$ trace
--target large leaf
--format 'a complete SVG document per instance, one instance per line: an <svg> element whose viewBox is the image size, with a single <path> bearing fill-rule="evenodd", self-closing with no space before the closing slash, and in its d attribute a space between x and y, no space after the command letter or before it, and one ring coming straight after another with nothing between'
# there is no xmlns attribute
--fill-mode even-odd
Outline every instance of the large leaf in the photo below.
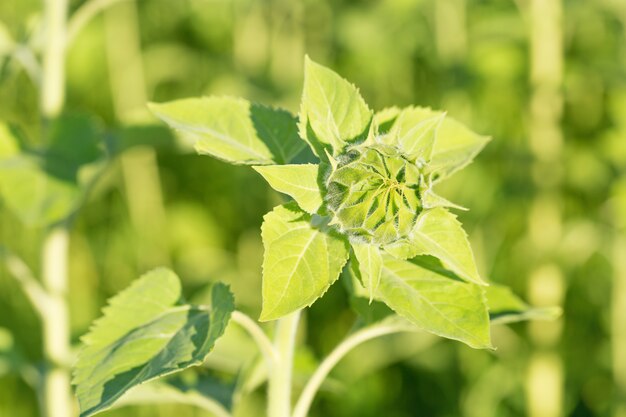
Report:
<svg viewBox="0 0 626 417"><path fill-rule="evenodd" d="M363 139L367 136L368 131L372 118L372 113L359 93L356 87L329 69L314 62L307 57L305 61L305 68L304 83L300 117L300 128L302 137L306 139L319 156L324 156L323 149L330 146L336 155L348 143Z"/></svg>
<svg viewBox="0 0 626 417"><path fill-rule="evenodd" d="M430 170L433 174L435 181L440 180L449 176L468 165L490 140L490 137L479 135L473 132L463 125L450 117L446 117L439 128L437 134L437 139L434 148L430 166Z"/></svg>
<svg viewBox="0 0 626 417"><path fill-rule="evenodd" d="M432 255L441 260L444 265L465 280L480 284L485 284L478 273L472 251L466 234L456 216L442 208L435 208L430 210L425 210L419 217L417 223L412 231L408 242L401 242L395 245L391 245L386 249L395 256L402 258L411 258L417 255Z"/></svg>
<svg viewBox="0 0 626 417"><path fill-rule="evenodd" d="M154 381L137 386L130 390L113 405L112 409L129 406L165 404L184 404L194 406L206 411L210 416L219 417L230 417L231 413L234 385L225 385L202 369L199 373L183 375L188 377L184 379L177 377ZM190 380L194 382L189 384Z"/></svg>
<svg viewBox="0 0 626 417"><path fill-rule="evenodd" d="M256 171L260 173L270 185L275 190L288 195L294 199L302 209L312 214L317 212L323 202L321 192L318 184L319 166L312 164L304 164L300 165L279 165L257 166L253 167Z"/></svg>
<svg viewBox="0 0 626 417"><path fill-rule="evenodd" d="M378 293L376 292L373 299L370 291L364 287L362 283L364 279L360 270L358 261L352 258L348 265L343 271L341 276L341 280L345 288L349 295L349 302L352 309L359 317L360 321L367 323L373 323L381 320L391 315L395 315L394 311L389 308L386 304L381 301Z"/></svg>
<svg viewBox="0 0 626 417"><path fill-rule="evenodd" d="M491 348L488 311L482 287L471 283L466 283L456 279L451 275L424 259L416 258L412 261L400 260L384 254L381 280L378 289L379 296L386 304L399 314L405 317L420 328L440 336L461 341L475 348Z"/></svg>
<svg viewBox="0 0 626 417"><path fill-rule="evenodd" d="M100 146L99 132L90 118L76 115L65 115L51 122L48 131L48 147L34 151L20 150L18 136L5 125L0 125L0 194L10 209L27 225L45 225L64 220L79 208L91 183L95 179L103 164L104 153Z"/></svg>
<svg viewBox="0 0 626 417"><path fill-rule="evenodd" d="M206 97L185 99L159 104L149 104L154 114L180 133L183 138L191 142L199 154L207 154L234 164L260 165L290 162L305 146L297 132L297 121L291 114L285 111L266 107L251 103L246 100L228 97Z"/></svg>
<svg viewBox="0 0 626 417"><path fill-rule="evenodd" d="M210 307L181 304L181 287L178 277L171 271L161 268L147 273L125 290L111 300L102 317L83 338L85 345L74 368L74 380L82 417L89 416L106 409L129 389L146 381L202 363L216 341L223 333L234 307L233 296L224 284L214 284L212 291L212 303Z"/></svg>
<svg viewBox="0 0 626 417"><path fill-rule="evenodd" d="M319 216L311 216L294 204L290 203L276 208L265 216L262 228L262 238L265 249L263 265L263 306L260 320L265 321L279 318L311 304L325 293L331 284L335 282L348 258L348 244L343 238L333 233Z"/></svg>
<svg viewBox="0 0 626 417"><path fill-rule="evenodd" d="M528 320L549 320L556 319L561 313L560 307L553 307L535 308L530 306L511 291L511 289L505 286L491 284L486 290L490 316L492 324L499 324L516 322Z"/></svg>

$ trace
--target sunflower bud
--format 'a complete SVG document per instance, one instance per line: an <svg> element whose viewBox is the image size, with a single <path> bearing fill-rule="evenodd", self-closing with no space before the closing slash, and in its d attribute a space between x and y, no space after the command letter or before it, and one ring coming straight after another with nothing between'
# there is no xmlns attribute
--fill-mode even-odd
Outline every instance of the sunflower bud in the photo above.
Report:
<svg viewBox="0 0 626 417"><path fill-rule="evenodd" d="M338 225L343 232L356 239L379 245L386 245L408 235L422 209L420 194L420 184L422 177L420 170L416 164L408 161L396 148L386 145L379 144L352 148L337 158L337 164L326 181L327 192L325 198L328 208L334 216L333 223Z"/></svg>

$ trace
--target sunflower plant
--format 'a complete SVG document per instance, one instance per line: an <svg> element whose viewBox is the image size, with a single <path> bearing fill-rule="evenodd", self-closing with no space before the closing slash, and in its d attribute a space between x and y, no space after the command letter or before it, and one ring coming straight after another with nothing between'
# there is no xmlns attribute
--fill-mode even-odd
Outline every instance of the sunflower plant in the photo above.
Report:
<svg viewBox="0 0 626 417"><path fill-rule="evenodd" d="M424 331L462 342L474 348L491 348L490 323L552 317L555 311L531 309L505 287L487 284L479 275L466 233L452 210L463 209L434 192L434 187L470 163L490 139L473 132L442 112L420 107L392 108L375 113L366 105L357 88L332 71L306 58L303 94L298 118L283 110L229 97L194 98L150 105L151 110L201 153L237 165L251 165L273 188L291 199L265 215L261 231L264 250L262 285L262 309L259 321L277 321L272 341L254 321L235 310L233 296L223 284L213 285L211 306L195 306L182 301L180 282L174 273L163 268L147 274L113 300L84 340L86 345L76 365L74 374L83 417L110 407L133 386L202 363L231 319L248 330L264 355L267 366L268 417L306 417L315 394L334 365L353 348L368 339L402 331ZM292 369L299 312L316 301L342 276L362 320L312 374L295 405L291 403ZM228 416L230 411L218 407L218 415Z"/></svg>

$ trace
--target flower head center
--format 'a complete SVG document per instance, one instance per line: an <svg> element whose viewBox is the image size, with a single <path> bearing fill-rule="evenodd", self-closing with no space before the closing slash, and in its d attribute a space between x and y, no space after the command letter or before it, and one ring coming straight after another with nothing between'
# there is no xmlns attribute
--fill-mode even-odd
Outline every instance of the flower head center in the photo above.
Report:
<svg viewBox="0 0 626 417"><path fill-rule="evenodd" d="M381 145L353 148L338 158L338 164L326 181L327 191L325 198L328 207L334 216L334 221L343 232L356 239L379 245L389 244L407 235L411 230L422 207L419 192L421 177L420 168L405 158L393 147Z"/></svg>

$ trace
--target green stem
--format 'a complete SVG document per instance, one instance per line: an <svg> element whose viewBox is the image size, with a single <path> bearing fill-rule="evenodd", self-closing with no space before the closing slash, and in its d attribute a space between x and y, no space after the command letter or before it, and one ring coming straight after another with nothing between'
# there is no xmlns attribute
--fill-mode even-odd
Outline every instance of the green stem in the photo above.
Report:
<svg viewBox="0 0 626 417"><path fill-rule="evenodd" d="M349 336L336 347L321 363L307 383L294 409L293 417L306 417L308 413L313 400L321 385L335 365L352 350L359 345L369 340L386 335L400 332L407 331L407 327L381 324L362 329Z"/></svg>
<svg viewBox="0 0 626 417"><path fill-rule="evenodd" d="M69 310L67 303L67 266L69 239L68 229L64 226L58 226L51 230L47 236L43 249L43 273L42 278L44 287L48 295L42 318L44 355L47 362L43 382L43 409L46 417L67 417L72 415L73 408L71 400L69 368L70 354Z"/></svg>
<svg viewBox="0 0 626 417"><path fill-rule="evenodd" d="M277 355L277 360L270 371L268 393L268 417L290 417L291 409L291 398L292 376L293 361L295 346L295 342L300 312L297 312L278 320L276 327L276 332L274 338L274 344Z"/></svg>

